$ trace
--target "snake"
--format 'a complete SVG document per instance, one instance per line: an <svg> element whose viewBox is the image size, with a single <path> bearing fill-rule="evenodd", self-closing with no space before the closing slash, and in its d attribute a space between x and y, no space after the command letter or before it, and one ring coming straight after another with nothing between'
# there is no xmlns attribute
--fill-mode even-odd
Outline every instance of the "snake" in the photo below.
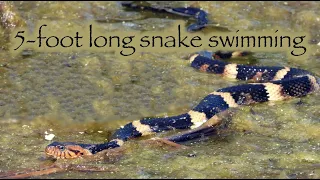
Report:
<svg viewBox="0 0 320 180"><path fill-rule="evenodd" d="M85 144L73 142L53 142L45 147L45 154L56 159L65 159L78 158L84 156L93 155L104 150L116 148L123 146L129 139L136 138L170 130L177 129L183 130L200 128L205 124L216 119L218 115L226 111L231 108L237 108L243 105L250 105L256 103L261 103L271 101L282 101L293 98L303 97L315 92L318 92L320 88L320 79L307 70L282 66L259 66L231 63L225 60L248 55L251 52L241 51L234 51L230 52L218 51L214 52L206 51L200 51L189 56L190 66L198 71L215 74L223 78L240 80L241 81L249 81L249 83L226 87L217 90L207 95L194 107L189 111L176 116L145 118L133 121L117 129L112 136L110 141L99 144ZM202 15L202 10L195 8L162 8L157 10L182 14L195 17L198 21L194 24L188 27L189 30L198 30L204 27L208 22L206 16ZM201 133L189 132L175 139L169 139L169 140L182 142L199 136ZM122 3L125 6L138 7L128 3ZM153 7L148 9L154 10Z"/></svg>
<svg viewBox="0 0 320 180"><path fill-rule="evenodd" d="M136 10L143 10L150 11L158 13L162 13L165 12L178 15L180 16L191 17L195 19L197 21L194 23L189 25L186 30L189 32L195 32L200 30L204 28L208 25L209 21L208 17L208 13L198 8L192 7L176 7L178 8L166 7L145 6L138 4L134 3L131 1L127 1L125 2L121 2L121 6Z"/></svg>

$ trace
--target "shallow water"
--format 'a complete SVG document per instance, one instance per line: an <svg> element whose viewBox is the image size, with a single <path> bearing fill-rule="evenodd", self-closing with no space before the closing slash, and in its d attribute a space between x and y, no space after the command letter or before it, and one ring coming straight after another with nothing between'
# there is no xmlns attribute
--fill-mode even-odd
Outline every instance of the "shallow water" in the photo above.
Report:
<svg viewBox="0 0 320 180"><path fill-rule="evenodd" d="M210 74L201 73L189 67L188 62L182 59L188 54L182 53L143 53L137 58L121 60L111 53L80 52L76 53L34 53L30 56L12 56L6 51L0 51L0 153L0 171L19 170L26 168L37 168L48 161L44 154L44 148L51 142L44 139L45 132L55 134L54 141L73 141L87 143L99 143L107 140L115 129L129 122L143 117L173 115L186 112L198 103L207 94L220 88L241 83ZM306 97L282 102L259 104L248 107L242 107L236 110L230 130L219 137L211 137L203 141L188 142L184 144L192 148L180 151L137 145L139 141L128 142L129 152L116 162L87 162L99 166L115 165L120 171L115 172L70 172L47 175L42 178L261 178L320 178L320 115L319 92ZM255 53L252 57L234 60L238 63L264 65L277 65L303 68L319 75L320 61L320 46L315 45L320 41L320 4L315 2L150 2L154 5L168 5L176 7L183 7L189 5L200 7L210 13L209 17L213 23L231 30L254 30L282 28L289 31L310 31L313 55L306 59L292 59L281 53ZM148 12L126 11L116 2L14 2L15 9L32 29L36 21L45 19L55 24L55 28L60 29L65 22L79 24L92 20L97 20L102 29L111 30L149 30L165 28L178 19L187 19L169 15L160 16ZM209 26L209 30L220 30Z"/></svg>

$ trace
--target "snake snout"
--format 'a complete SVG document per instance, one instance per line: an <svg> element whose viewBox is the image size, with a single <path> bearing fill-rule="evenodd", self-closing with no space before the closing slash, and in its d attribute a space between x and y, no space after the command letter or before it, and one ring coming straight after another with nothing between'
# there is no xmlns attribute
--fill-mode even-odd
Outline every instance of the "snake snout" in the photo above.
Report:
<svg viewBox="0 0 320 180"><path fill-rule="evenodd" d="M68 146L63 143L55 142L54 142L50 144L45 148L45 151L46 155L51 156L55 158L66 158L64 153L67 148L65 147Z"/></svg>
<svg viewBox="0 0 320 180"><path fill-rule="evenodd" d="M56 156L54 155L55 153L55 147L53 146L47 146L45 149L45 154L51 156Z"/></svg>

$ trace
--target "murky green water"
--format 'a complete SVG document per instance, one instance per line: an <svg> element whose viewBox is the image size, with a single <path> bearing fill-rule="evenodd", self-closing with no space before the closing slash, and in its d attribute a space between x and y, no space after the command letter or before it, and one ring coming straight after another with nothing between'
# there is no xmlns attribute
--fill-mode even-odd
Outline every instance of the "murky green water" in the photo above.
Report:
<svg viewBox="0 0 320 180"><path fill-rule="evenodd" d="M44 157L44 147L51 142L44 139L45 131L55 134L54 141L72 141L90 143L99 143L107 140L115 129L129 122L143 117L161 115L172 115L184 113L194 106L207 94L217 89L240 83L209 74L201 73L191 68L183 58L187 54L181 53L143 53L137 58L121 60L111 53L80 52L76 53L35 53L30 56L13 56L4 50L0 52L0 139L0 171L17 170L25 168L37 168L48 161ZM52 174L42 178L260 178L320 178L320 115L319 92L303 98L274 103L268 103L239 108L236 112L230 130L221 137L211 137L204 141L185 143L190 149L177 151L140 145L138 141L128 142L129 152L116 162L88 162L100 166L115 165L120 171L86 173L72 172ZM214 23L229 29L254 30L281 28L290 31L303 31L311 33L313 55L306 59L293 60L280 53L256 53L248 59L237 59L236 63L254 63L258 65L281 65L303 68L319 75L320 63L320 46L315 45L320 41L320 2L157 2L151 4L170 5L176 7L191 5L202 8L210 13L209 17ZM117 2L14 2L16 10L31 28L39 20L49 20L59 29L65 22L80 24L90 20L99 20L101 28L108 30L148 30L166 28L179 17L168 15L160 16L147 12L125 11ZM210 26L209 30L218 30Z"/></svg>

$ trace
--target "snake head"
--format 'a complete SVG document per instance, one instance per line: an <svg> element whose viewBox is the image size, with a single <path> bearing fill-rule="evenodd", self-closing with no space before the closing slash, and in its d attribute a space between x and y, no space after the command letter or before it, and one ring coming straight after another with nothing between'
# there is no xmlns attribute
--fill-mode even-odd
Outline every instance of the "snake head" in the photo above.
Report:
<svg viewBox="0 0 320 180"><path fill-rule="evenodd" d="M66 159L77 158L81 156L88 155L92 155L91 150L92 145L86 144L78 144L70 142L53 142L46 147L45 150L46 155L53 157L57 159L61 158L62 159Z"/></svg>

